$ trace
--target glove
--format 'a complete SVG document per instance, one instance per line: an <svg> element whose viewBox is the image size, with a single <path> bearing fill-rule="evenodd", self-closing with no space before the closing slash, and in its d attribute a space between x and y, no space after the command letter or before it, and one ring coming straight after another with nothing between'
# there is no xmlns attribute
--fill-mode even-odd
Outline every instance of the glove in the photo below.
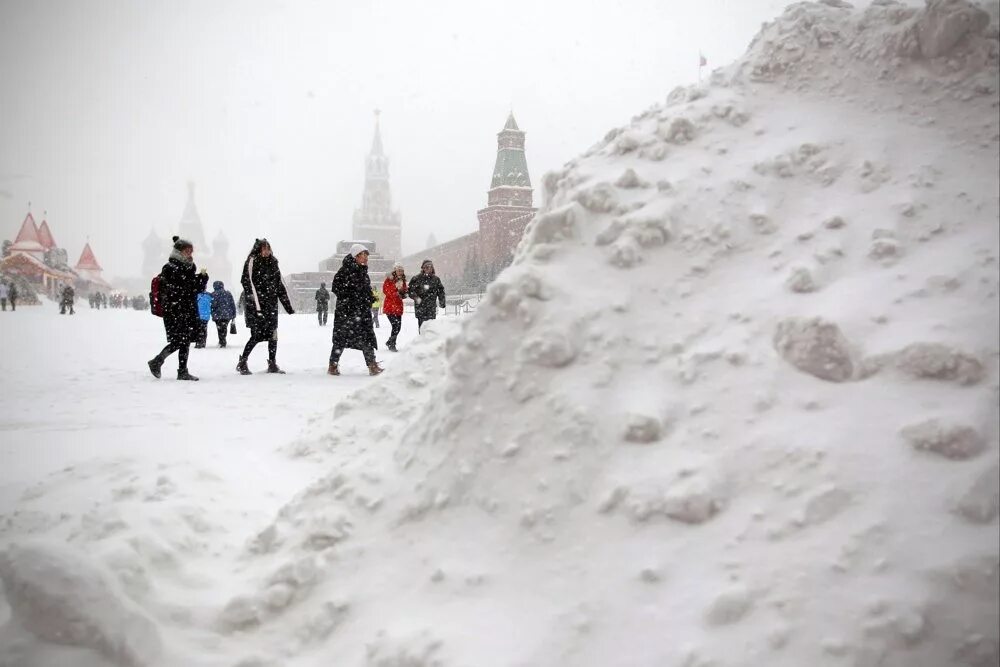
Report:
<svg viewBox="0 0 1000 667"><path fill-rule="evenodd" d="M288 315L292 315L296 313L295 312L293 308L286 308L286 312Z"/></svg>

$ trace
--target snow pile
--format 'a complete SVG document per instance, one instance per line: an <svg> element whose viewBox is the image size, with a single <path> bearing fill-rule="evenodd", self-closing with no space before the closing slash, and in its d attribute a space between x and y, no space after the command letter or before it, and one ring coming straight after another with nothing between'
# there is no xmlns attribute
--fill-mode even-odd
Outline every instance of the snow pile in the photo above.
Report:
<svg viewBox="0 0 1000 667"><path fill-rule="evenodd" d="M295 656L294 664L463 665L993 665L997 662L998 546L997 512L998 360L997 37L986 12L967 3L933 1L922 11L883 1L860 13L837 2L796 4L763 30L741 62L715 75L710 86L681 89L545 180L546 205L527 230L514 265L491 286L485 306L445 340L446 367L425 347L403 369L340 406L334 428L323 426L292 449L330 461L332 473L302 493L249 545L247 570L273 568L223 610L218 621L229 632L247 632L276 660ZM299 629L297 640L281 642L289 627Z"/></svg>
<svg viewBox="0 0 1000 667"><path fill-rule="evenodd" d="M140 667L151 664L159 657L161 645L157 627L120 594L112 580L97 567L87 562L71 549L41 543L9 548L0 558L0 575L11 614L9 621L0 630L0 659L9 665L70 664L82 666L112 664L127 667Z"/></svg>
<svg viewBox="0 0 1000 667"><path fill-rule="evenodd" d="M998 521L999 354L997 22L968 2L932 0L920 11L884 0L861 12L831 1L795 4L760 33L743 60L713 75L710 85L680 89L544 180L546 205L526 231L515 262L490 288L487 301L458 327L434 322L389 372L317 420L286 452L330 471L287 504L224 569L213 608L197 607L213 634L185 664L407 667L848 665L993 667L998 661L1000 568ZM163 635L178 631L162 613Z"/></svg>

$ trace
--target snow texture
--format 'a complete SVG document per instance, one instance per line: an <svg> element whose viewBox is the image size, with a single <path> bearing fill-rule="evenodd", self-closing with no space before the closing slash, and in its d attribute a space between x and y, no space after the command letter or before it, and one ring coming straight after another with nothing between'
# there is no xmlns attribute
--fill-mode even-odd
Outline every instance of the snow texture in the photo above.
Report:
<svg viewBox="0 0 1000 667"><path fill-rule="evenodd" d="M998 72L997 5L981 8L963 0L930 0L923 9L881 0L862 10L829 0L797 3L762 28L743 58L700 85L679 88L543 180L546 204L525 231L513 264L491 285L484 303L467 319L432 322L391 368L314 421L280 454L312 464L317 477L214 564L190 561L177 542L120 539L114 513L95 516L81 529L119 559L118 575L191 665L367 665L380 667L651 666L700 667L838 665L894 667L995 666L998 659L1000 544L997 519L998 341ZM165 603L157 587L172 569L205 585L195 600ZM202 503L194 525L213 521L211 503Z"/></svg>

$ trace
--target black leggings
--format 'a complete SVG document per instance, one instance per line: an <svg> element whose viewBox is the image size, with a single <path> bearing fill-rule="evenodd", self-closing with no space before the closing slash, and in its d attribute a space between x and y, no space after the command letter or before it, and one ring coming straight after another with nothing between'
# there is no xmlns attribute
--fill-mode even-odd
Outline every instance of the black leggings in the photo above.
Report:
<svg viewBox="0 0 1000 667"><path fill-rule="evenodd" d="M189 354L190 343L169 343L156 357L162 362L173 352L178 352L178 370L183 371L187 370Z"/></svg>
<svg viewBox="0 0 1000 667"><path fill-rule="evenodd" d="M385 314L391 326L391 334L387 341L387 345L391 346L395 346L399 332L400 334L402 317L403 316L399 315Z"/></svg>
<svg viewBox="0 0 1000 667"><path fill-rule="evenodd" d="M273 335L273 332L258 332L251 329L251 337L245 347L242 355L243 359L247 359L254 348L259 342L268 341L268 356L269 362L275 362L278 344L276 336Z"/></svg>

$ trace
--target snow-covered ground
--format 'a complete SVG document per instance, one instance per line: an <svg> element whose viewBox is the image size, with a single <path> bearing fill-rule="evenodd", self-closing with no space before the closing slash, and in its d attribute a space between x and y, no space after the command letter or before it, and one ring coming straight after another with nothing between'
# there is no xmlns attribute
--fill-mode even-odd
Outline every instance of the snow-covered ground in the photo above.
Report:
<svg viewBox="0 0 1000 667"><path fill-rule="evenodd" d="M162 321L145 312L80 309L75 316L59 316L53 304L40 307L24 307L0 319L0 373L4 390L0 410L0 507L8 507L32 484L72 466L79 471L96 465L127 466L129 460L151 462L179 474L178 467L195 460L227 485L251 486L268 494L286 492L309 477L296 477L285 458L276 459L273 452L295 435L303 424L370 379L360 354L349 350L343 357L344 375L336 379L327 375L332 315L326 328L319 327L314 315L282 316L278 360L287 375L266 375L267 344L259 344L251 357L251 378L235 374L236 360L248 336L241 316L225 350L218 348L214 325L210 325L207 349L191 349L190 370L201 378L200 383L180 383L175 380L177 354L167 360L160 381L150 375L144 363L164 345ZM400 337L404 344L417 333L414 319L407 317ZM377 356L389 368L395 355L382 349ZM383 343L389 332L383 317L384 328L377 330ZM232 465L233 457L241 459L239 469ZM273 467L284 463L281 475Z"/></svg>
<svg viewBox="0 0 1000 667"><path fill-rule="evenodd" d="M333 318L321 329L313 315L281 316L279 358L286 375L266 375L266 344L259 344L251 357L252 377L237 375L235 362L248 336L241 317L226 349L218 348L214 326L209 326L209 347L191 351L190 368L202 381L193 383L175 381L176 354L166 362L162 380L151 377L144 362L164 345L162 321L146 312L80 309L74 316L60 316L52 303L0 314L0 381L0 546L31 536L59 534L71 543L113 542L117 537L171 570L190 557L185 569L203 559L230 557L299 489L315 479L318 470L307 459L286 453L287 447L308 423L331 423L330 408L349 393L373 381L358 351L344 353L340 378L326 375ZM404 351L417 334L415 319L405 316L399 346ZM388 370L399 356L382 350L377 356ZM132 569L132 585L146 588L145 577ZM0 650L0 665L23 664ZM384 317L377 336L383 343L389 332ZM6 621L10 610L0 602L0 624Z"/></svg>
<svg viewBox="0 0 1000 667"><path fill-rule="evenodd" d="M240 377L233 369L248 336L241 317L226 349L218 349L214 325L210 325L208 348L191 351L190 370L201 378L200 383L180 383L175 380L177 354L167 359L161 381L151 377L144 363L164 345L162 321L145 312L89 309L85 304L74 316L60 316L53 304L25 308L2 314L0 321L0 374L4 390L0 410L0 507L8 507L32 484L73 465L78 471L100 465L127 467L130 459L163 465L166 480L187 462L196 461L229 485L251 486L271 494L293 489L302 482L285 460L272 455L312 417L370 379L360 354L349 351L344 355L344 375L337 379L326 376L332 318L326 328L319 327L313 314L281 317L279 360L287 375L267 375L265 343L257 346L251 358L252 377ZM412 317L405 320L401 340L408 341L417 331ZM378 357L390 367L394 356L382 349ZM388 334L388 327L378 330L382 341ZM235 456L242 462L238 469L231 464ZM273 467L284 463L281 475Z"/></svg>
<svg viewBox="0 0 1000 667"><path fill-rule="evenodd" d="M795 4L761 31L743 58L701 85L677 89L543 180L545 206L527 228L513 265L493 283L477 312L412 338L382 377L348 379L358 391L339 396L322 374L326 335L301 330L316 339L316 362L281 352L283 366L311 370L284 378L228 376L233 354L212 374L196 353L193 369L207 379L196 387L153 383L139 372L145 353L125 365L118 400L194 411L178 457L154 471L142 455L118 470L83 453L76 468L8 492L0 567L11 618L0 634L0 664L44 666L71 652L73 665L368 667L803 667L996 667L1000 637L1000 531L998 527L1000 400L1000 161L997 2L986 12L962 0L931 0L923 10L881 0L862 10L830 0ZM234 427L216 409L254 381L242 437L225 440L226 456L204 460L211 444L193 434ZM287 400L282 424L268 424L271 392L256 387L285 386L303 398L317 393L315 417L297 400ZM72 406L62 423L91 424L100 419ZM71 369L81 389L60 392L68 402L87 387L88 370ZM184 399L220 387L195 410ZM27 423L49 422L20 403ZM21 364L4 381L32 379ZM245 454L246 442L259 436L269 444ZM153 427L139 426L136 437L158 438Z"/></svg>

